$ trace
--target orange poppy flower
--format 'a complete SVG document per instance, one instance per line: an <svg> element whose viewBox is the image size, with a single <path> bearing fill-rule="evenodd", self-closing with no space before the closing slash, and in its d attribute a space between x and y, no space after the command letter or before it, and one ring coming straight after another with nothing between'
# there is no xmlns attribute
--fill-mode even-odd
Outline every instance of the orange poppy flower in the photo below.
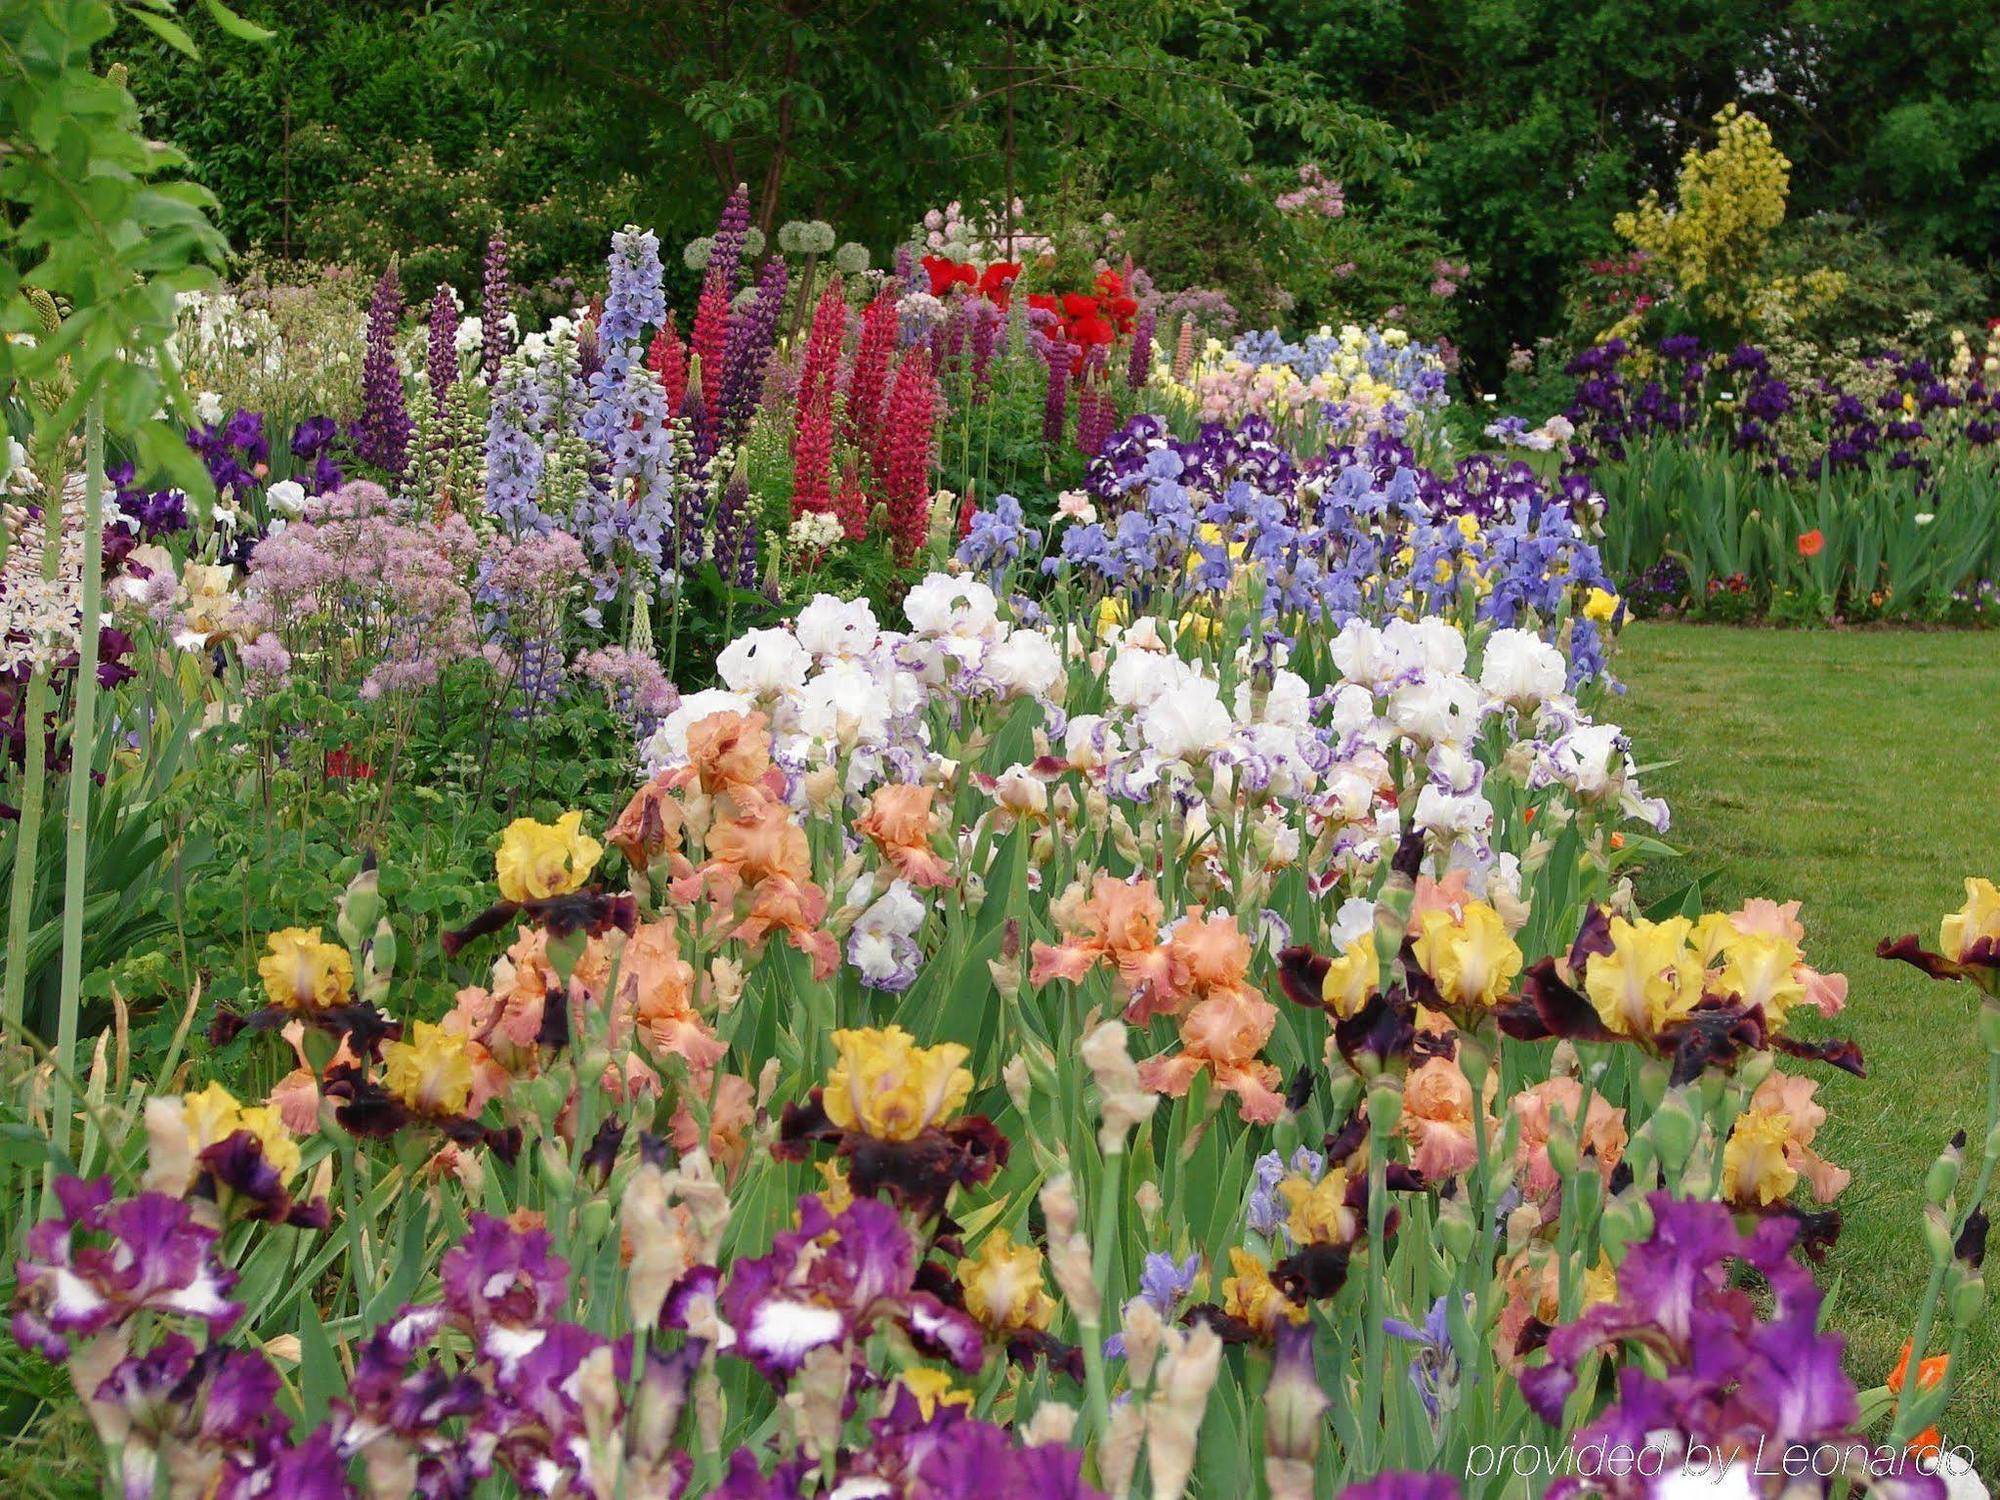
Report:
<svg viewBox="0 0 2000 1500"><path fill-rule="evenodd" d="M1801 534L1797 539L1796 545L1799 555L1806 558L1816 557L1825 547L1825 539L1823 532L1816 528Z"/></svg>

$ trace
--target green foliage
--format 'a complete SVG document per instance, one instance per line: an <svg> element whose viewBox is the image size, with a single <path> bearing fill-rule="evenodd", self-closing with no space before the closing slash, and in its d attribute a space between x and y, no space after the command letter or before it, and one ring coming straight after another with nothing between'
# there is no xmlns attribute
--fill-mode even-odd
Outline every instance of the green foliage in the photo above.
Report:
<svg viewBox="0 0 2000 1500"><path fill-rule="evenodd" d="M1861 470L1840 469L1808 485L1762 473L1744 456L1675 440L1638 445L1628 459L1592 470L1593 482L1606 497L1602 557L1614 578L1639 579L1668 559L1686 572L1686 607L1695 614L1735 620L1761 613L1790 624L1820 624L1836 618L1965 623L1973 619L1979 584L2000 574L2000 501L1989 460L1977 449L1942 452L1922 488L1880 460Z"/></svg>
<svg viewBox="0 0 2000 1500"><path fill-rule="evenodd" d="M1843 289L1830 303L1801 320L1797 332L1822 346L1851 341L1868 352L1909 346L1913 329L1922 348L1938 352L1944 332L1954 326L1978 326L1992 309L1981 277L1956 257L1917 245L1897 244L1880 226L1830 212L1788 223L1776 237L1766 263L1776 274L1795 277L1820 266L1843 277Z"/></svg>
<svg viewBox="0 0 2000 1500"><path fill-rule="evenodd" d="M186 158L145 136L122 69L101 76L93 67L93 51L111 35L122 10L103 0L39 0L8 6L0 18L0 142L0 199L10 210L0 218L0 330L34 337L0 340L0 389L33 388L57 395L34 412L43 447L73 431L92 402L101 401L106 431L135 444L142 469L164 471L185 488L205 493L205 475L161 411L179 398L156 357L175 328L175 294L208 284L225 246L207 217L213 198L176 174ZM194 45L171 19L170 6L131 10L179 51L191 53ZM70 310L53 332L28 302L30 288L45 293Z"/></svg>
<svg viewBox="0 0 2000 1500"><path fill-rule="evenodd" d="M1743 6L1728 0L1602 0L1580 7L1547 0L1290 0L1261 8L1273 48L1290 52L1337 94L1420 142L1421 158L1403 170L1414 202L1435 211L1441 230L1479 266L1501 269L1463 307L1465 342L1485 373L1496 376L1511 344L1529 344L1554 324L1560 289L1579 262L1618 251L1610 221L1651 186L1667 189L1683 150L1700 141L1713 112L1737 97L1767 120L1793 168L1792 215L1843 209L1883 225L1892 245L1948 251L1981 265L1994 257L2000 213L2000 41L1987 10L1935 0L1889 9L1848 0L1796 0L1776 6ZM1744 59L1764 70L1758 93L1743 96Z"/></svg>
<svg viewBox="0 0 2000 1500"><path fill-rule="evenodd" d="M415 708L406 728L360 701L354 685L295 680L246 709L241 742L218 763L219 746L203 748L204 774L178 777L153 810L172 838L168 849L131 868L153 888L150 910L169 929L175 993L186 994L197 984L218 1004L256 1003L256 963L272 930L327 925L342 893L370 855L379 866L381 891L396 906L403 956L398 994L421 1016L447 1009L457 978L438 948L440 935L485 906L499 831L517 815L550 818L570 807L585 808L596 827L616 814L629 791L631 731L594 691L576 691L530 714L512 697L496 702L480 663L455 667ZM170 1029L176 1017L161 1011L152 1029Z"/></svg>

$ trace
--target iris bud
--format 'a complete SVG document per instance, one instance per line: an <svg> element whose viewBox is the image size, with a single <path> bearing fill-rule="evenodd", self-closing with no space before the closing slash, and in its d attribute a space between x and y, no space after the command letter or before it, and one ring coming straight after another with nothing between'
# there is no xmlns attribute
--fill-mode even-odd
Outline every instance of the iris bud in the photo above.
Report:
<svg viewBox="0 0 2000 1500"><path fill-rule="evenodd" d="M1600 1242L1615 1264L1622 1260L1625 1247L1649 1236L1653 1228L1651 1211L1643 1196L1631 1194L1612 1201L1605 1209L1600 1224Z"/></svg>
<svg viewBox="0 0 2000 1500"><path fill-rule="evenodd" d="M1596 1171L1584 1171L1573 1178L1566 1187L1563 1211L1566 1215L1574 1213L1579 1224L1587 1224L1599 1214L1604 1190L1603 1181Z"/></svg>
<svg viewBox="0 0 2000 1500"><path fill-rule="evenodd" d="M1712 1115L1723 1102L1728 1085L1728 1078L1712 1068L1705 1071L1695 1083L1704 1115Z"/></svg>
<svg viewBox="0 0 2000 1500"><path fill-rule="evenodd" d="M1687 1163L1699 1131L1699 1121L1678 1093L1663 1101L1648 1123L1648 1128L1670 1177L1677 1176Z"/></svg>
<svg viewBox="0 0 2000 1500"><path fill-rule="evenodd" d="M1952 1257L1953 1237L1942 1209L1934 1204L1924 1209L1923 1222L1923 1234L1934 1263L1942 1264Z"/></svg>
<svg viewBox="0 0 2000 1500"><path fill-rule="evenodd" d="M1490 1060L1484 1045L1472 1036L1461 1036L1458 1059L1461 1070L1472 1088L1475 1098L1483 1097L1484 1084L1490 1068Z"/></svg>
<svg viewBox="0 0 2000 1500"><path fill-rule="evenodd" d="M1775 1054L1767 1051L1753 1053L1744 1059L1738 1069L1738 1079L1746 1092L1753 1092L1774 1070L1776 1063Z"/></svg>
<svg viewBox="0 0 2000 1500"><path fill-rule="evenodd" d="M541 1173L548 1186L557 1192L567 1195L574 1188L575 1180L568 1161L559 1141L553 1138L546 1138L541 1142L538 1152Z"/></svg>
<svg viewBox="0 0 2000 1500"><path fill-rule="evenodd" d="M1344 1072L1328 1081L1329 1118L1336 1121L1346 1120L1352 1113L1362 1086L1360 1078L1350 1072Z"/></svg>
<svg viewBox="0 0 2000 1500"><path fill-rule="evenodd" d="M1624 1163L1631 1171L1633 1182L1643 1190L1651 1187L1657 1160L1656 1146L1650 1135L1642 1132L1630 1139L1623 1158Z"/></svg>
<svg viewBox="0 0 2000 1500"><path fill-rule="evenodd" d="M1931 1165L1925 1179L1925 1195L1927 1203L1941 1206L1949 1200L1960 1178L1963 1160L1964 1131L1955 1135L1952 1142Z"/></svg>
<svg viewBox="0 0 2000 1500"><path fill-rule="evenodd" d="M1385 1136L1397 1129L1403 1110L1403 1097L1400 1089L1383 1081L1370 1089L1367 1099L1372 1130L1379 1136Z"/></svg>
<svg viewBox="0 0 2000 1500"><path fill-rule="evenodd" d="M1506 1244L1510 1254L1517 1254L1524 1250L1535 1238L1541 1228L1541 1210L1538 1204L1523 1203L1512 1211L1506 1219Z"/></svg>
<svg viewBox="0 0 2000 1500"><path fill-rule="evenodd" d="M1318 1451L1323 1413L1330 1402L1314 1369L1312 1326L1283 1324L1279 1327L1271 1376L1265 1390L1265 1448L1270 1457L1310 1464Z"/></svg>
<svg viewBox="0 0 2000 1500"><path fill-rule="evenodd" d="M1952 1293L1950 1304L1954 1327L1961 1330L1970 1328L1978 1319L1983 1309L1984 1299L1983 1276L1975 1271L1964 1278Z"/></svg>
<svg viewBox="0 0 2000 1500"><path fill-rule="evenodd" d="M1471 1253L1475 1236L1469 1208L1462 1196L1443 1202L1440 1206L1435 1232L1453 1263L1462 1263Z"/></svg>
<svg viewBox="0 0 2000 1500"><path fill-rule="evenodd" d="M1662 1059L1649 1059L1640 1067L1637 1084L1640 1097L1649 1112L1658 1110L1669 1086L1670 1076L1667 1064Z"/></svg>
<svg viewBox="0 0 2000 1500"><path fill-rule="evenodd" d="M1546 1143L1550 1163L1565 1182L1577 1172L1579 1159L1578 1142L1568 1121L1564 1121L1551 1129Z"/></svg>

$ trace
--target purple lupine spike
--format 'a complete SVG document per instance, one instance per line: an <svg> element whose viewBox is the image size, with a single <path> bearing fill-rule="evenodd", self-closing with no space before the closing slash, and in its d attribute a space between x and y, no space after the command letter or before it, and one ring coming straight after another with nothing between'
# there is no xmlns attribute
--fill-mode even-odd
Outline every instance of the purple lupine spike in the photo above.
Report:
<svg viewBox="0 0 2000 1500"><path fill-rule="evenodd" d="M482 309L482 348L485 379L489 389L497 384L502 360L511 348L511 336L507 327L507 319L512 316L507 243L503 231L496 230L489 240L485 258Z"/></svg>
<svg viewBox="0 0 2000 1500"><path fill-rule="evenodd" d="M458 357L456 348L459 317L456 295L450 286L440 282L433 296L429 317L428 371L433 409L437 415L442 416L448 392L459 377Z"/></svg>
<svg viewBox="0 0 2000 1500"><path fill-rule="evenodd" d="M908 243L897 245L895 252L894 265L896 279L906 288L915 285L918 262L915 247Z"/></svg>
<svg viewBox="0 0 2000 1500"><path fill-rule="evenodd" d="M1128 387L1134 391L1142 390L1150 374L1156 323L1155 315L1151 310L1140 313L1136 323L1126 373Z"/></svg>
<svg viewBox="0 0 2000 1500"><path fill-rule="evenodd" d="M739 183L723 207L712 242L708 269L721 271L725 289L732 298L739 286L742 256L750 225L749 195L746 183Z"/></svg>
<svg viewBox="0 0 2000 1500"><path fill-rule="evenodd" d="M974 304L971 331L971 352L973 383L972 401L976 404L984 401L990 389L992 364L1001 332L1005 324L1005 316L992 303L982 300Z"/></svg>
<svg viewBox="0 0 2000 1500"><path fill-rule="evenodd" d="M398 273L393 260L378 281L369 310L362 378L363 410L357 433L357 450L363 459L400 479L407 466L411 427L405 404L402 376L394 352L394 338L404 309Z"/></svg>
<svg viewBox="0 0 2000 1500"><path fill-rule="evenodd" d="M752 511L747 473L740 465L724 486L716 506L714 526L714 554L717 567L725 579L742 587L754 586L757 545L755 518Z"/></svg>
<svg viewBox="0 0 2000 1500"><path fill-rule="evenodd" d="M1043 438L1046 446L1053 449L1061 443L1065 431L1067 400L1072 350L1065 339L1058 337L1049 341L1043 353L1049 373L1045 404Z"/></svg>
<svg viewBox="0 0 2000 1500"><path fill-rule="evenodd" d="M737 443L747 431L761 395L765 368L772 348L787 281L787 269L781 257L772 257L765 263L753 301L732 316L725 352L722 391L723 417L721 428L725 442Z"/></svg>

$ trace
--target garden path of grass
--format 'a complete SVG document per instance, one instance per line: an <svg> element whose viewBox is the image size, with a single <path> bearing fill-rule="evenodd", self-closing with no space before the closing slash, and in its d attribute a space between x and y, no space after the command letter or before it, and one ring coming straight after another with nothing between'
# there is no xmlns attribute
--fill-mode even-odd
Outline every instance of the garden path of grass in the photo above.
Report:
<svg viewBox="0 0 2000 1500"><path fill-rule="evenodd" d="M1984 1109L1984 1058L1975 1033L1976 993L1874 957L1881 936L1916 930L1934 947L1939 914L1962 905L1965 875L2000 877L2000 636L1984 633L1773 631L1641 622L1625 631L1615 668L1630 691L1607 711L1628 729L1641 765L1664 761L1645 781L1674 811L1670 840L1686 854L1644 873L1639 893L1650 901L1704 878L1708 909L1730 908L1755 895L1801 900L1808 956L1818 967L1850 976L1849 1008L1833 1026L1860 1042L1869 1069L1866 1081L1814 1066L1831 1119L1814 1145L1854 1177L1839 1203L1846 1223L1824 1279L1836 1292L1828 1322L1848 1335L1850 1373L1863 1386L1879 1383L1898 1356L1929 1270L1919 1222L1925 1172L1955 1128L1969 1131L1975 1157ZM1990 1302L1943 1430L1969 1446L1988 1479L2000 1472L2000 1313Z"/></svg>

